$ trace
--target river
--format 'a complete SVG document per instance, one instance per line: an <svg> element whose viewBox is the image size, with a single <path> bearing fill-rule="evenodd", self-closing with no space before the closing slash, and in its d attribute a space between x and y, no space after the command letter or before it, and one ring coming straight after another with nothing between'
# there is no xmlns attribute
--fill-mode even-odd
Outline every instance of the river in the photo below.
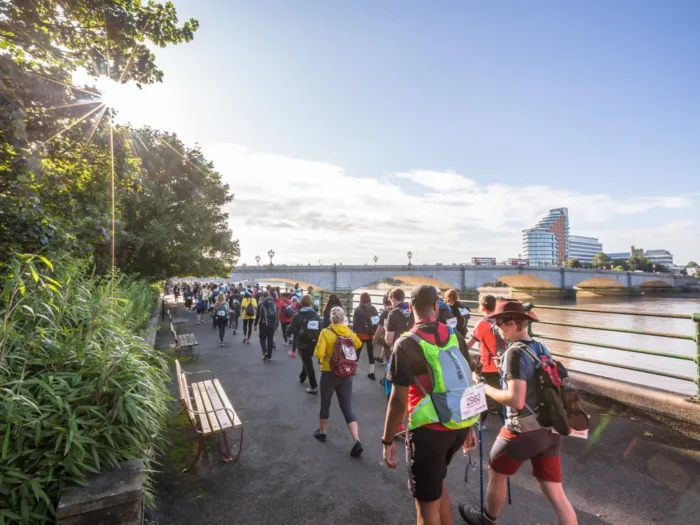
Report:
<svg viewBox="0 0 700 525"><path fill-rule="evenodd" d="M693 362L624 351L600 348L579 344L565 343L541 339L551 350L572 357L562 360L569 369L694 396L697 392L696 386L691 382L576 360L576 356L635 367L695 377L697 368ZM693 341L550 325L534 325L533 332L563 339L586 341L694 356L697 349ZM669 319L614 314L535 309L539 318L546 321L614 327L628 329L694 335L696 326L691 320ZM700 297L665 296L622 297L618 296L579 298L567 301L547 299L546 303L574 307L578 306L586 308L676 314L689 314L700 312ZM359 299L359 293L384 294L389 287L365 288L355 291L355 305ZM472 311L479 312L475 304L469 304ZM510 289L504 288L501 293L507 297ZM378 305L381 301L377 295L372 302ZM474 317L470 325L479 320Z"/></svg>

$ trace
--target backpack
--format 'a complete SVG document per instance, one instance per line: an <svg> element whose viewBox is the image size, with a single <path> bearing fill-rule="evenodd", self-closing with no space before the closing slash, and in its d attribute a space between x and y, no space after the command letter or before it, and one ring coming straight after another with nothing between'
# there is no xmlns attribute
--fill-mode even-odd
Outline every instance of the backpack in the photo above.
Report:
<svg viewBox="0 0 700 525"><path fill-rule="evenodd" d="M290 304L286 306L284 311L286 316L289 318L293 318L296 314L296 312L292 306L291 304Z"/></svg>
<svg viewBox="0 0 700 525"><path fill-rule="evenodd" d="M333 354L330 359L330 368L334 375L344 378L354 376L356 373L358 357L353 339L350 337L338 335L331 327L331 329L337 336Z"/></svg>
<svg viewBox="0 0 700 525"><path fill-rule="evenodd" d="M571 427L568 421L568 416L562 398L562 380L568 377L568 372L562 364L556 361L547 353L537 356L528 345L521 343L513 343L516 346L535 362L535 376L539 408L539 414L536 415L538 423L543 427L552 428L565 437L571 433ZM527 407L530 411L534 412L531 408Z"/></svg>
<svg viewBox="0 0 700 525"><path fill-rule="evenodd" d="M226 318L228 314L228 311L226 306L224 302L216 307L216 316L219 318Z"/></svg>
<svg viewBox="0 0 700 525"><path fill-rule="evenodd" d="M299 342L303 344L307 347L315 347L318 341L320 332L320 320L318 316L310 317L306 316L306 318L302 320L298 332Z"/></svg>
<svg viewBox="0 0 700 525"><path fill-rule="evenodd" d="M261 303L262 314L261 318L261 322L263 322L269 327L273 327L276 325L277 317L277 313L276 308L274 304L271 300L266 300Z"/></svg>
<svg viewBox="0 0 700 525"><path fill-rule="evenodd" d="M496 343L496 349L491 349L484 341L483 343L489 355L491 360L495 357L503 356L508 348L508 344L503 338L499 330L496 329L495 321L487 319L483 321L491 324L491 331L495 337ZM480 346L482 343L480 340Z"/></svg>
<svg viewBox="0 0 700 525"><path fill-rule="evenodd" d="M255 315L255 308L253 305L253 300L250 298L248 298L248 302L245 311L245 315L249 317L251 317Z"/></svg>
<svg viewBox="0 0 700 525"><path fill-rule="evenodd" d="M241 310L241 304L239 299L232 296L229 301L229 304L232 310L239 314Z"/></svg>

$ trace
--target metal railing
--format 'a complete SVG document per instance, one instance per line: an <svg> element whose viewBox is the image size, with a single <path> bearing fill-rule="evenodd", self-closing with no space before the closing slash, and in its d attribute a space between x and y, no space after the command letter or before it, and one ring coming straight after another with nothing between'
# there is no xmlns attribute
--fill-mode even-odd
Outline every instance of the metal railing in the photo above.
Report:
<svg viewBox="0 0 700 525"><path fill-rule="evenodd" d="M550 350L552 356L605 366L693 383L695 387L695 395L692 399L700 402L700 313L686 314L657 313L610 309L600 309L545 305L537 305L526 303L528 309L568 311L578 313L586 313L663 319L688 320L695 324L695 331L693 335L646 330L639 330L609 326L541 320L534 324L543 326L555 326L582 329L603 332L613 332L625 334L690 341L695 343L694 356L671 352L610 344L597 341L558 337L553 334L533 331L532 322L529 329L531 336L547 341L588 346L610 350L640 354L695 363L695 376L669 372L658 369L647 368L575 354L569 354ZM359 294L346 291L318 291L321 313L330 294L334 294L339 298L351 322L355 307L359 304ZM382 306L383 294L370 293L374 306ZM477 300L461 300L463 304L479 306ZM477 318L484 317L477 311L472 311L471 316ZM607 377L602 373L583 372L592 375ZM467 326L472 329L475 324L471 323Z"/></svg>

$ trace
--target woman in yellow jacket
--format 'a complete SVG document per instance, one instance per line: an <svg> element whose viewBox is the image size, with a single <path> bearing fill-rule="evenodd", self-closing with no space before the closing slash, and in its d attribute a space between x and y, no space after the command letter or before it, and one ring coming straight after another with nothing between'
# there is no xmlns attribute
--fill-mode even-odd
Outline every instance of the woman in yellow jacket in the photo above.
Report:
<svg viewBox="0 0 700 525"><path fill-rule="evenodd" d="M359 430L357 421L352 409L351 399L352 393L352 377L338 377L331 371L330 360L334 352L338 336L349 337L353 340L356 349L361 348L363 343L359 339L346 324L346 315L342 307L333 307L330 313L330 325L321 331L315 350L315 356L319 362L321 372L320 389L321 396L320 427L314 434L315 438L322 442L326 442L326 431L328 424L330 404L335 391L339 404L354 442L353 448L350 453L353 458L358 458L362 453L363 449L359 439Z"/></svg>
<svg viewBox="0 0 700 525"><path fill-rule="evenodd" d="M241 302L241 308L243 323L243 336L242 343L250 343L250 341L255 320L257 312L257 301L252 295L250 291L246 291L244 297ZM248 314L248 305L252 305L252 314Z"/></svg>

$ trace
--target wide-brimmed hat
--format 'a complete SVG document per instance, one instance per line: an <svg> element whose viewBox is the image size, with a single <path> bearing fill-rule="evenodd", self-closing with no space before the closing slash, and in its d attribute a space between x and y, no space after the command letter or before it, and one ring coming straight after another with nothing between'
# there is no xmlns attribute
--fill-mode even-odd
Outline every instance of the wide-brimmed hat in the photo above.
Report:
<svg viewBox="0 0 700 525"><path fill-rule="evenodd" d="M513 299L499 299L493 312L485 318L490 319L500 319L504 318L513 319L528 319L534 321L538 321L538 317L530 310L526 309L524 304L521 301Z"/></svg>

